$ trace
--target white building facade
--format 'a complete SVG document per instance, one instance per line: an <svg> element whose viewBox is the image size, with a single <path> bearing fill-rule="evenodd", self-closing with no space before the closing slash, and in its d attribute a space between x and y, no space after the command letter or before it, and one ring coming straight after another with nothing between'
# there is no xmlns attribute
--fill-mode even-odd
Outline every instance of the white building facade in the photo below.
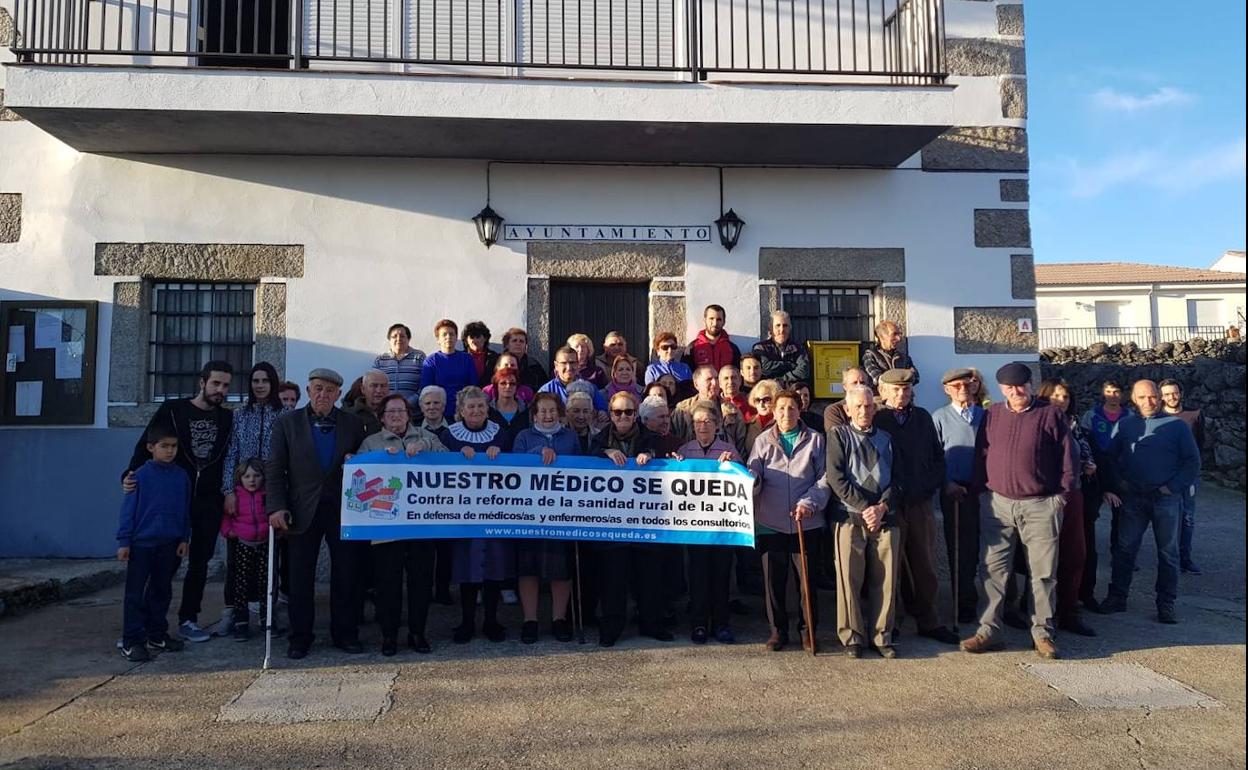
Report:
<svg viewBox="0 0 1248 770"><path fill-rule="evenodd" d="M1023 6L1006 0L829 0L821 6L717 0L599 4L586 0L578 16L541 17L528 2L440 4L403 0L255 3L247 0L69 3L55 24L39 26L44 0L0 0L0 89L0 343L6 355L0 410L0 555L98 555L112 553L120 472L155 403L187 389L185 374L212 356L273 363L284 378L302 383L311 367L330 366L352 379L370 365L391 323L409 324L417 347L431 351L436 319L483 320L498 337L510 326L525 327L542 362L570 331L624 329L636 354L658 330L692 339L710 302L727 308L727 328L743 350L762 335L771 309L789 309L802 339L867 339L875 321L901 321L922 374L919 403L937 406L943 369L1037 360L1035 285L1029 232ZM487 205L505 219L499 241L487 249L470 219ZM731 208L746 223L731 251L722 244L715 221Z"/></svg>

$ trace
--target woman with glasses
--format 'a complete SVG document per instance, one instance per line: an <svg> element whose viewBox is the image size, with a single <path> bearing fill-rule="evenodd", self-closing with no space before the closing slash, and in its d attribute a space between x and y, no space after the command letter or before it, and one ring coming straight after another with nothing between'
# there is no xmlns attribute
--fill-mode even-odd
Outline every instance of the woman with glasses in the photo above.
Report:
<svg viewBox="0 0 1248 770"><path fill-rule="evenodd" d="M497 609L500 602L503 582L515 578L515 560L513 542L500 539L472 538L454 541L452 564L452 581L459 583L462 621L453 631L453 640L461 645L470 641L475 632L475 619L478 594L482 595L484 618L482 630L490 641L498 643L506 640L506 629L497 621ZM459 391L456 412L458 419L440 435L448 450L460 452L466 460L473 461L479 453L484 454L486 463L495 460L500 453L510 448L510 438L506 430L488 418L489 404L484 392L476 386L467 386Z"/></svg>
<svg viewBox="0 0 1248 770"><path fill-rule="evenodd" d="M779 383L774 380L762 380L751 389L748 395L749 403L754 413L752 417L748 419L745 440L746 452L749 452L760 435L772 425L774 418L773 411L774 399L780 391Z"/></svg>
<svg viewBox="0 0 1248 770"><path fill-rule="evenodd" d="M625 628L628 594L628 574L631 561L634 576L639 618L640 635L663 641L671 641L674 636L662 626L663 603L660 552L651 546L612 542L597 544L597 582L602 610L599 626L599 644L604 647L614 646ZM644 466L656 455L655 436L639 423L637 398L633 394L621 392L614 395L607 406L611 422L591 440L592 454L609 459L617 466L622 467L632 458L638 466Z"/></svg>
<svg viewBox="0 0 1248 770"><path fill-rule="evenodd" d="M494 393L490 404L489 419L499 424L513 439L531 423L528 410L530 402L519 398L518 393L520 387L517 371L509 369L500 369L495 372L491 383Z"/></svg>
<svg viewBox="0 0 1248 770"><path fill-rule="evenodd" d="M499 354L495 362L493 374L503 370L510 370L516 373L519 385L516 389L516 398L526 404L532 404L535 392L534 387L539 387L546 382L544 378L532 387L526 383L517 358L512 353L504 352ZM482 388L492 403L498 394L492 382L493 373L491 379L491 383Z"/></svg>
<svg viewBox="0 0 1248 770"><path fill-rule="evenodd" d="M688 365L681 360L683 350L679 344L674 333L665 331L657 334L654 339L653 349L657 359L647 367L645 375L645 384L649 385L664 375L671 375L675 380L679 389L679 383L692 383L692 371Z"/></svg>
<svg viewBox="0 0 1248 770"><path fill-rule="evenodd" d="M729 624L729 585L732 568L734 549L720 546L703 546L691 545L687 547L688 557L689 611L691 626L691 642L704 645L708 639L708 629L714 632L715 639L724 644L734 644L735 637ZM694 438L671 455L676 459L706 459L743 464L735 446L717 437L722 420L721 407L712 401L701 401L694 406L691 416Z"/></svg>
<svg viewBox="0 0 1248 770"><path fill-rule="evenodd" d="M428 654L432 649L426 637L426 625L434 576L435 541L418 539L391 541L372 541L372 557L377 619L382 633L381 653L386 657L397 653L397 635L400 622L405 573L408 611L408 646L420 654ZM378 416L382 425L381 431L365 438L358 449L359 453L382 451L392 454L402 452L410 457L422 452L447 450L435 434L411 424L411 407L403 393L395 393L387 396L379 405Z"/></svg>

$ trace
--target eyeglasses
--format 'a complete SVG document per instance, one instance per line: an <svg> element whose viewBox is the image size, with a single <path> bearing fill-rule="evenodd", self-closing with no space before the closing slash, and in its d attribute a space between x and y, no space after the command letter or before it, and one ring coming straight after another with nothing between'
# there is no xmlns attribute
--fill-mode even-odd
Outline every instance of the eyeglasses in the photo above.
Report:
<svg viewBox="0 0 1248 770"><path fill-rule="evenodd" d="M698 426L706 427L707 426L716 426L717 424L712 420L704 419L700 420L696 419L693 421L693 425Z"/></svg>
<svg viewBox="0 0 1248 770"><path fill-rule="evenodd" d="M755 403L760 404L768 404L772 402L773 398L769 396L761 396L755 399Z"/></svg>
<svg viewBox="0 0 1248 770"><path fill-rule="evenodd" d="M962 390L966 389L970 387L971 383L967 382L951 382L946 384L947 386L956 390Z"/></svg>
<svg viewBox="0 0 1248 770"><path fill-rule="evenodd" d="M632 409L612 409L611 412L612 415L618 417L632 417L636 415L636 410Z"/></svg>
<svg viewBox="0 0 1248 770"><path fill-rule="evenodd" d="M578 362L575 360L556 360L555 363L557 365L576 365Z"/></svg>
<svg viewBox="0 0 1248 770"><path fill-rule="evenodd" d="M660 346L660 350L672 350L676 348L676 344L665 344Z"/></svg>

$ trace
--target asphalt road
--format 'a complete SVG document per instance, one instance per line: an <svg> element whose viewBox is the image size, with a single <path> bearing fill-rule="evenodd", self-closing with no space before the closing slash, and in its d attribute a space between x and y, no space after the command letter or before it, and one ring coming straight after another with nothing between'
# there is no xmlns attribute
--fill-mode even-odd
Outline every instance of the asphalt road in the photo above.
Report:
<svg viewBox="0 0 1248 770"><path fill-rule="evenodd" d="M121 624L119 587L0 622L0 767L63 768L753 767L1092 768L1213 768L1245 766L1245 637L1244 496L1206 487L1201 501L1196 553L1207 574L1182 578L1179 626L1160 626L1151 617L1155 553L1146 543L1128 614L1088 618L1101 633L1095 640L1061 636L1064 667L1080 682L1101 671L1138 672L1098 664L1138 664L1199 694L1193 707L1088 708L1048 685L1027 667L1039 663L1023 632L1011 632L1008 652L974 656L904 633L896 661L841 656L828 620L821 635L826 655L763 651L766 629L758 599L748 600L755 612L735 624L741 644L695 646L682 639L665 645L628 636L611 651L574 643L518 643L519 608L505 608L512 638L504 644L451 645L449 631L456 621L450 608L437 608L429 623L435 654L380 657L376 625L363 628L369 654L351 657L318 643L309 659L290 665L277 643L276 673L261 673L263 641L216 640L136 666L123 661L112 646ZM267 717L296 720L360 707L365 719L274 724L229 721L268 693ZM1102 686L1129 700L1138 693L1120 676ZM208 588L211 619L219 614L221 584ZM821 606L825 619L835 616L830 594Z"/></svg>

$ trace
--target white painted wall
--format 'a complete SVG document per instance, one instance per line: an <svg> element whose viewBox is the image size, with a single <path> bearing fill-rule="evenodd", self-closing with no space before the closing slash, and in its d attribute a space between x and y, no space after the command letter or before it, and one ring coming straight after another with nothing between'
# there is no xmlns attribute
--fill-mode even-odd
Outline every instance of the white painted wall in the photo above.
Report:
<svg viewBox="0 0 1248 770"><path fill-rule="evenodd" d="M1045 328L1079 328L1096 326L1095 304L1099 301L1114 301L1128 303L1122 326L1188 326L1188 300L1215 300L1221 302L1220 313L1217 323L1224 326L1236 322L1237 312L1243 312L1245 300L1245 284L1241 282L1212 287L1198 285L1180 286L1163 285L1158 287L1140 286L1111 289L1088 287L1043 288L1038 291L1037 308L1039 324Z"/></svg>

